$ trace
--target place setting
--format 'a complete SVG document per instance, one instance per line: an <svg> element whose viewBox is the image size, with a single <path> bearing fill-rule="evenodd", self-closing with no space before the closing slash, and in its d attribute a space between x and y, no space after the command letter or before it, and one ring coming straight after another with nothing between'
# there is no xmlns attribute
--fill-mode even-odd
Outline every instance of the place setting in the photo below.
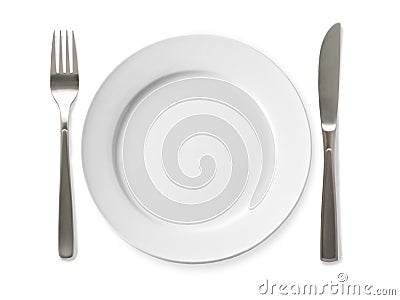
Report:
<svg viewBox="0 0 400 300"><path fill-rule="evenodd" d="M192 264L216 262L238 256L265 242L273 234L279 234L279 227L287 220L301 198L309 174L312 144L315 139L323 139L324 167L321 183L322 198L312 200L321 202L321 215L309 215L321 221L320 248L320 260L326 263L339 260L336 203L335 144L339 88L341 27L338 23L333 25L321 39L318 76L315 86L319 93L319 100L322 136L312 137L306 109L293 83L275 63L261 52L241 42L225 37L209 35L191 35L175 37L156 42L137 51L117 66L100 86L92 99L77 99L79 87L78 57L79 51L79 32L54 32L51 45L50 84L51 94L59 107L61 123L60 131L61 141L58 241L59 257L70 260L76 256L76 232L73 202L81 201L79 194L73 194L69 149L70 135L76 134L68 129L71 104L75 101L91 101L83 129L81 149L83 171L89 191L99 211L121 238L138 250L157 258L172 262Z"/></svg>

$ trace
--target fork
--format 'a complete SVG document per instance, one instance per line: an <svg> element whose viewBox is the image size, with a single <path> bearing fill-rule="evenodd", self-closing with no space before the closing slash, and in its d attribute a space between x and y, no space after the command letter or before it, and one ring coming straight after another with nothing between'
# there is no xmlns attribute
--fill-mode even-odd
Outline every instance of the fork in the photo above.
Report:
<svg viewBox="0 0 400 300"><path fill-rule="evenodd" d="M58 72L56 65L56 51L55 32L53 32L50 75L50 87L52 95L58 106L60 111L61 125L61 150L60 173L59 206L58 244L59 257L63 258L73 258L75 249L74 228L74 222L72 196L69 150L69 119L70 107L78 95L79 83L77 56L74 33L72 30L72 73L70 69L69 46L68 30L66 33L65 41L65 70L63 67L63 46L61 32L60 30L59 40L58 61Z"/></svg>

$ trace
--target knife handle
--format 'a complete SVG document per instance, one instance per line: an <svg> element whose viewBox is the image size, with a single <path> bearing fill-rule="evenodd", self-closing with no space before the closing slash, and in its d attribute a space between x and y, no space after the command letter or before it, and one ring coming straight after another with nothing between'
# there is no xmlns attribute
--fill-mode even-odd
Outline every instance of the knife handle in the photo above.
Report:
<svg viewBox="0 0 400 300"><path fill-rule="evenodd" d="M335 130L329 131L323 130L324 154L324 164L323 187L322 198L321 221L321 226L320 257L323 262L333 262L338 260L338 245L337 230L336 207L335 173L335 138L336 134Z"/></svg>

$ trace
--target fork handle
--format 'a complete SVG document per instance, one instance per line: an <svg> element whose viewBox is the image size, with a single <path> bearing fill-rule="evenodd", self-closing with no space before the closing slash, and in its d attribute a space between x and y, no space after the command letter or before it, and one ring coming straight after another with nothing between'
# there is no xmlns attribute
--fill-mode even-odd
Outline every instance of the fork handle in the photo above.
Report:
<svg viewBox="0 0 400 300"><path fill-rule="evenodd" d="M320 256L321 260L327 262L333 262L338 260L338 244L337 231L336 208L335 172L335 135L335 131L323 131L324 151L324 166L323 187L322 198L321 221L321 238L320 245L321 243Z"/></svg>
<svg viewBox="0 0 400 300"><path fill-rule="evenodd" d="M70 170L69 145L69 135L68 128L62 128L61 133L61 151L60 174L59 206L59 221L58 244L59 256L62 258L72 258L74 255L74 231L72 198L72 194Z"/></svg>

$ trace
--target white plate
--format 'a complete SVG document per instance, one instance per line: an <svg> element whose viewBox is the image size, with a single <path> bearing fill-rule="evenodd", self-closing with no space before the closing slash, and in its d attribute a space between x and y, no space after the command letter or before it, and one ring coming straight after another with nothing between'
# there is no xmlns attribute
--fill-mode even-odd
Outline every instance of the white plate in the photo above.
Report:
<svg viewBox="0 0 400 300"><path fill-rule="evenodd" d="M311 141L308 121L300 98L292 84L280 69L266 57L249 46L233 40L214 36L196 35L173 38L156 43L134 54L113 71L100 88L92 103L86 119L82 144L84 173L91 193L98 207L109 222L124 239L135 247L153 256L172 261L190 263L210 262L232 257L250 249L264 240L279 227L295 206L302 192L308 174L311 152Z"/></svg>

